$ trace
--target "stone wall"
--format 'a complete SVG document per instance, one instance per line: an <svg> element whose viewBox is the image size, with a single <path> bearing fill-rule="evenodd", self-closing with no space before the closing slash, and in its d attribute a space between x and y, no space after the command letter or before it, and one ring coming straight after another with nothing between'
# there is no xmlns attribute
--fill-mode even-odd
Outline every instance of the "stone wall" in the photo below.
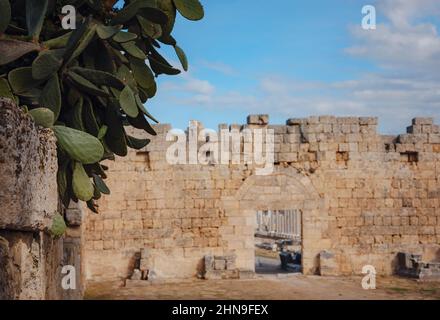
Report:
<svg viewBox="0 0 440 320"><path fill-rule="evenodd" d="M74 238L78 242L79 235L72 235L74 228L69 228L68 233L64 238L54 239L47 231L51 226L53 216L60 211L58 205L58 196L56 180L57 169L56 140L51 130L36 127L30 116L26 114L9 99L0 98L0 245L0 299L77 299L82 297L83 288L79 277L76 291L63 290L61 286L61 269L64 264L74 264L80 274L78 244L74 250L68 243Z"/></svg>
<svg viewBox="0 0 440 320"><path fill-rule="evenodd" d="M100 199L100 215L88 215L85 234L86 277L90 280L125 278L130 275L138 260L141 249L146 248L150 253L150 266L158 278L187 278L199 275L202 271L205 256L236 256L235 267L244 272L254 270L254 231L256 223L256 211L298 209L302 211L302 234L303 272L307 274L360 274L364 264L373 264L379 274L392 274L397 252L405 251L423 255L426 260L438 259L440 254L440 140L439 127L429 118L415 118L405 134L394 136L384 136L377 133L377 118L324 116L287 120L286 125L268 125L268 116L250 116L246 125L220 125L219 129L269 128L275 131L275 171L269 175L255 175L257 165L245 164L172 165L166 162L166 150L173 142L166 142L166 134L172 128L168 125L155 126L158 134L143 151L130 151L128 157L107 163L110 168L108 184L113 194Z"/></svg>

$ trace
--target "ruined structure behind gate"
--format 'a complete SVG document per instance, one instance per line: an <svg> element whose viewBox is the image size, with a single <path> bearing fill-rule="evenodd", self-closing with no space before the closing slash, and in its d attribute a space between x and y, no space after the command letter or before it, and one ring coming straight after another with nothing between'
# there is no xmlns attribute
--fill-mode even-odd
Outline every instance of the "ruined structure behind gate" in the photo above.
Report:
<svg viewBox="0 0 440 320"><path fill-rule="evenodd" d="M141 249L148 253L144 263L154 278L188 278L203 273L204 256L236 256L232 267L244 275L254 270L254 235L256 223L256 212L262 210L302 210L302 238L303 272L340 275L361 273L363 265L371 264L379 274L393 274L399 250L422 255L425 261L440 259L440 128L429 118L415 118L407 129L407 133L396 136L385 136L377 134L377 118L324 116L288 120L286 125L268 125L266 116L249 116L247 125L232 125L231 128L272 128L275 132L275 168L273 174L263 176L255 175L255 167L246 164L172 165L166 162L166 150L173 142L166 142L166 134L171 129L169 125L156 125L158 135L144 151L130 151L127 158L109 162L110 170L108 183L113 194L100 199L100 215L89 213L86 222L85 246L86 276L89 281L129 277L138 262Z"/></svg>

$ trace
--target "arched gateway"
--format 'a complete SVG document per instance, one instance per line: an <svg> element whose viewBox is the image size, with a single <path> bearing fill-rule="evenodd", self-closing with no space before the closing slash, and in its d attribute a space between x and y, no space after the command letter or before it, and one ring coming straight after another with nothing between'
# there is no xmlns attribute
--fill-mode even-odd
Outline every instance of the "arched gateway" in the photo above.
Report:
<svg viewBox="0 0 440 320"><path fill-rule="evenodd" d="M254 234L256 226L256 212L264 210L300 210L302 214L302 240L303 270L305 274L315 273L317 269L316 257L323 248L320 244L322 229L326 215L324 211L324 202L314 187L311 181L306 175L299 173L293 167L283 168L278 167L273 174L262 176L255 175L248 177L234 196L221 198L227 221L222 236L227 248L238 257L236 261L238 269L254 270L255 262Z"/></svg>

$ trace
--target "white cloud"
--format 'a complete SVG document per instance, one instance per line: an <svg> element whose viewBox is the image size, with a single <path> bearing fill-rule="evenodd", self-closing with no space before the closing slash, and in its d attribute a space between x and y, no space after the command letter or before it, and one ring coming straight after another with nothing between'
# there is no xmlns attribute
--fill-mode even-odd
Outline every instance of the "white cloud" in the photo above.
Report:
<svg viewBox="0 0 440 320"><path fill-rule="evenodd" d="M231 66L222 62L218 61L202 61L198 64L200 64L200 66L220 73L228 76L232 76L237 75L237 71Z"/></svg>
<svg viewBox="0 0 440 320"><path fill-rule="evenodd" d="M357 44L345 50L351 55L372 60L385 69L391 72L398 72L402 75L408 76L429 77L435 77L440 78L440 75L431 71L440 69L440 39L436 26L430 23L417 22L417 19L425 15L440 12L440 1L436 0L420 0L416 1L400 0L385 0L378 3L377 11L389 19L389 23L382 23L378 25L376 30L364 30L359 26L352 26L350 30Z"/></svg>

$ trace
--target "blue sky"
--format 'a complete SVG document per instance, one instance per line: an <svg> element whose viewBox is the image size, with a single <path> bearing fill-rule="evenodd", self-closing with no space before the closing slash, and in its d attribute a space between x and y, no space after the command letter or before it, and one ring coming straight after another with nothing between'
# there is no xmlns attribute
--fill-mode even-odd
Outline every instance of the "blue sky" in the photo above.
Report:
<svg viewBox="0 0 440 320"><path fill-rule="evenodd" d="M173 77L160 75L158 96L147 102L148 109L162 122L170 123L177 128L186 128L189 120L200 120L206 127L215 129L219 123L244 123L247 115L253 113L269 113L271 123L285 123L287 118L329 114L358 116L367 115L380 116L380 130L385 133L402 133L415 115L434 116L440 123L440 38L438 34L440 6L439 0L380 0L367 2L362 0L311 0L307 1L287 0L201 0L205 8L205 20L192 22L179 17L175 27L174 35L190 60L190 72ZM377 12L377 30L361 30L362 15L361 10L365 4L375 5ZM178 65L174 52L169 48L164 48L162 52L174 65Z"/></svg>

